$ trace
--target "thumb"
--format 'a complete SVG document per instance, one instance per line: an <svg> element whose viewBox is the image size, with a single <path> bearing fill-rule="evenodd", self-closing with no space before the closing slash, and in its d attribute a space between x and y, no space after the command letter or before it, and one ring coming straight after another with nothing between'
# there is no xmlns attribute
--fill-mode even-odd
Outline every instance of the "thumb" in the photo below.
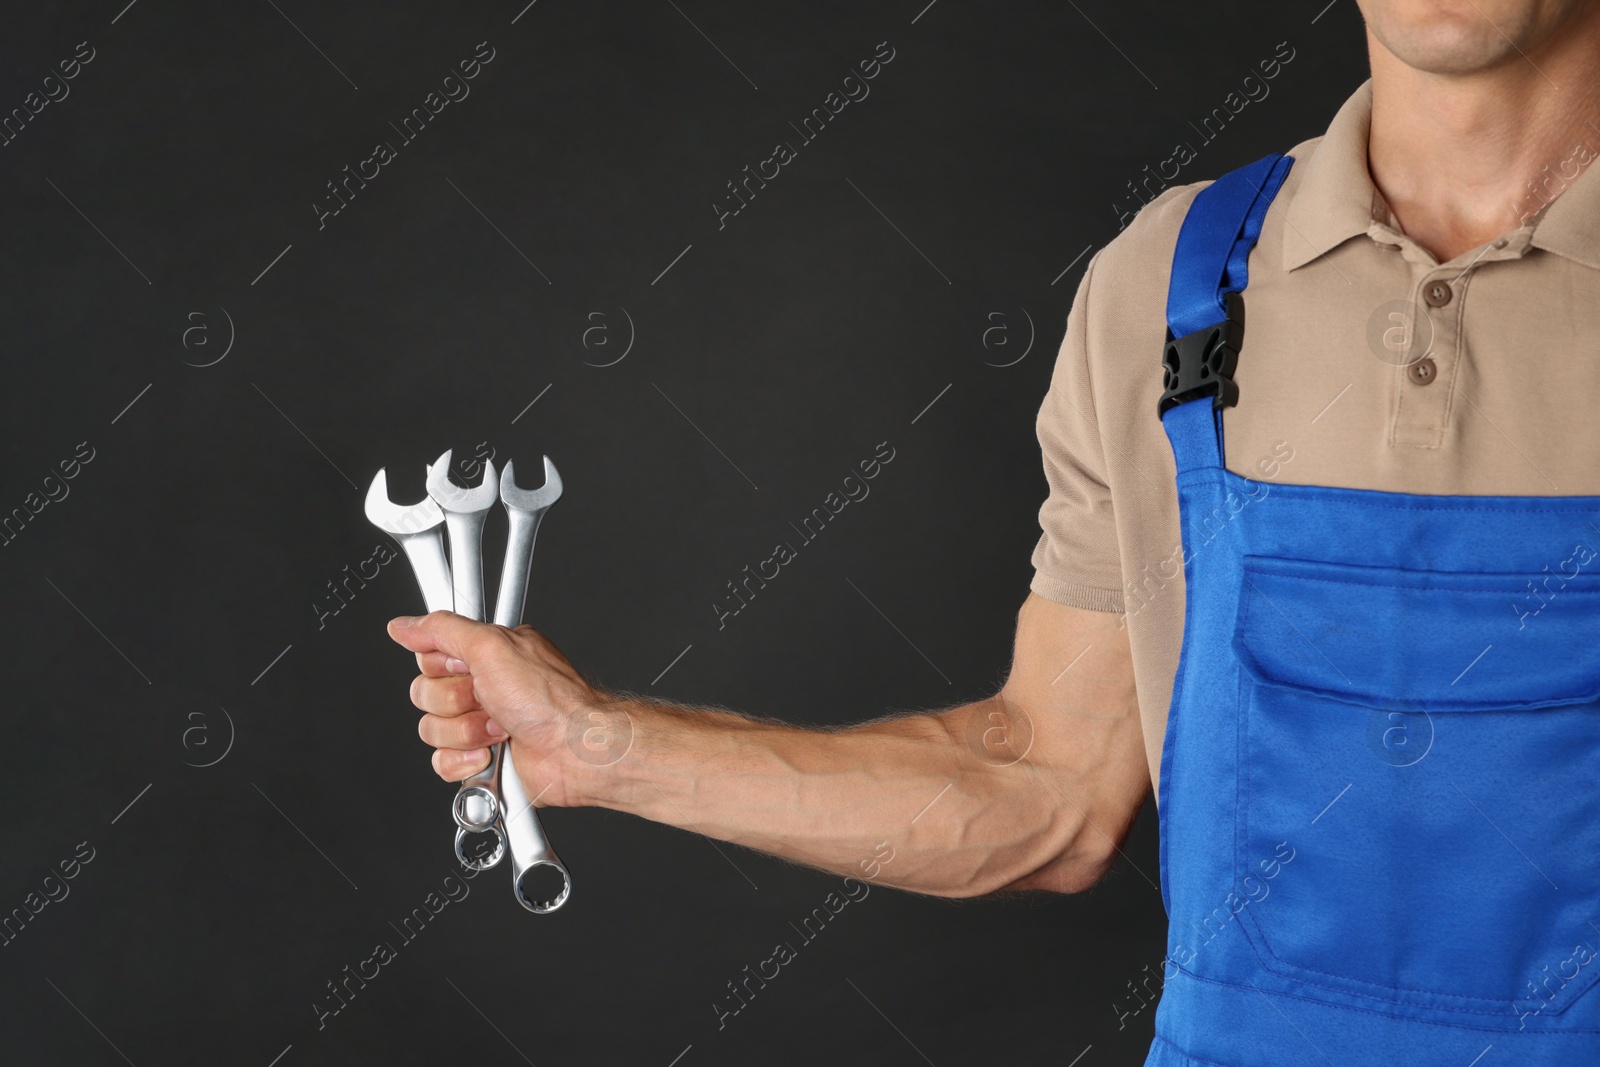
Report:
<svg viewBox="0 0 1600 1067"><path fill-rule="evenodd" d="M391 639L410 651L418 653L437 652L471 663L474 649L482 649L482 643L496 628L489 624L477 622L455 613L441 610L422 616L400 616L388 622L387 630Z"/></svg>

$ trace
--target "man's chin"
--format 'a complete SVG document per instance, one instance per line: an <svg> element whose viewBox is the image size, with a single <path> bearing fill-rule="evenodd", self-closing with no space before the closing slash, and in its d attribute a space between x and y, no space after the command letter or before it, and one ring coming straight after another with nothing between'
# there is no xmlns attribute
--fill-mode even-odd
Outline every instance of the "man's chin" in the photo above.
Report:
<svg viewBox="0 0 1600 1067"><path fill-rule="evenodd" d="M1471 0L1366 0L1362 7L1369 31L1388 52L1408 67L1431 74L1461 76L1482 73L1512 63L1526 62L1525 53L1534 50L1545 34L1529 3L1474 4Z"/></svg>

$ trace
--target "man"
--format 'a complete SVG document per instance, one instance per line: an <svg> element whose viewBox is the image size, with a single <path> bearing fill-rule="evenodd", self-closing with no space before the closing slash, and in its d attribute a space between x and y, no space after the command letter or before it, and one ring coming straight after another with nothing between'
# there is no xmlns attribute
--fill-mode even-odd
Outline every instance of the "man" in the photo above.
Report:
<svg viewBox="0 0 1600 1067"><path fill-rule="evenodd" d="M1222 180L1167 190L1088 265L1037 426L1050 488L1008 681L995 697L960 707L822 732L597 692L540 633L479 625L445 613L390 623L423 670L411 689L439 775L458 781L486 764L486 745L509 734L527 789L545 804L607 806L859 877L886 841L895 851L890 885L959 898L1007 889L1084 890L1106 872L1153 782L1161 802L1163 891L1172 925L1152 1064L1408 1063L1563 1063L1600 1062L1600 961L1600 726L1600 604L1589 572L1600 568L1600 454L1587 401L1600 395L1600 186L1587 165L1600 149L1600 4L1591 0L1363 0L1372 72L1321 136ZM1250 310L1235 370L1206 339L1239 328L1238 291ZM614 762L567 743L584 729L632 746ZM1156 355L1172 337L1171 389L1164 393ZM1236 206L1221 246L1204 231ZM1207 256L1228 268L1196 283Z"/></svg>

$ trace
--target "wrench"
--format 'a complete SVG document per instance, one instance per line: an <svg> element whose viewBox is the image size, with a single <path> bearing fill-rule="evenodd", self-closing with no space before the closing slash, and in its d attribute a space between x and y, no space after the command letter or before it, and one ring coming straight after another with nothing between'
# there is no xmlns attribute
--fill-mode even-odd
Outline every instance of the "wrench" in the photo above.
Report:
<svg viewBox="0 0 1600 1067"><path fill-rule="evenodd" d="M442 509L449 538L451 569L454 580L454 612L481 622L486 616L484 597L481 545L483 529L487 515L497 500L496 471L492 461L486 461L483 482L476 488L464 489L454 485L449 476L453 450L446 450L428 470L426 485L429 496Z"/></svg>
<svg viewBox="0 0 1600 1067"><path fill-rule="evenodd" d="M456 613L481 622L485 615L481 542L485 520L498 497L494 464L486 461L483 480L477 488L463 489L452 483L449 476L453 450L446 450L428 470L426 486L430 497L441 508L448 533ZM499 799L494 789L500 754L496 745L487 768L462 782L452 806L453 815L458 826L471 834L488 830L500 815Z"/></svg>
<svg viewBox="0 0 1600 1067"><path fill-rule="evenodd" d="M454 596L451 569L445 555L443 537L446 515L430 496L411 506L396 505L389 497L385 468L380 470L369 488L365 503L365 512L370 522L393 537L400 545L410 562L428 611L453 610ZM496 818L491 818L480 830L494 834L487 852L479 851L478 859L470 859L463 855L465 842L458 840L457 852L467 866L480 869L498 864L506 849L505 831Z"/></svg>
<svg viewBox="0 0 1600 1067"><path fill-rule="evenodd" d="M442 536L445 517L437 503L429 496L411 507L394 504L389 497L385 468L379 470L370 487L365 500L365 513L371 523L392 536L399 544L410 562L429 611L452 609L454 601L450 567L445 557Z"/></svg>
<svg viewBox="0 0 1600 1067"><path fill-rule="evenodd" d="M563 906L571 892L570 874L551 848L513 765L509 747L502 743L491 746L490 766L466 782L458 795L456 847L457 857L467 867L481 870L497 865L509 849L513 859L513 889L519 904L531 913L546 914ZM380 470L369 490L365 507L369 521L395 538L409 558L429 611L454 609L458 594L441 536L452 514L431 496L412 506L395 505L389 498L385 470ZM509 461L500 478L500 496L509 514L511 530L497 598L495 623L513 628L521 623L535 537L542 517L561 494L562 484L554 465L545 457L545 483L537 491L516 487L513 465ZM482 622L481 563L482 510L478 496L493 477L491 470L478 490L461 490L448 484L449 452L428 470L430 494L439 478L446 482L442 493L459 515L477 520L458 536L452 524L451 549L468 594L476 587L479 613L467 616ZM561 876L563 886L552 898L541 900L533 895L529 876L541 868L551 868ZM469 857L465 845L481 832L494 835L489 851ZM483 787L480 796L494 805L493 814L484 820L484 803L472 800L460 804L469 783Z"/></svg>
<svg viewBox="0 0 1600 1067"><path fill-rule="evenodd" d="M555 467L548 457L543 457L545 481L537 490L520 489L515 483L514 461L508 461L500 477L500 497L508 511L510 526L505 562L501 575L496 601L495 623L512 629L520 625L523 619L528 579L537 531L544 514L561 496L563 484Z"/></svg>
<svg viewBox="0 0 1600 1067"><path fill-rule="evenodd" d="M550 847L535 810L516 773L509 747L503 742L492 746L488 768L464 782L452 809L458 825L455 842L458 859L469 868L484 869L497 864L506 849L513 859L513 887L518 902L531 913L544 914L560 908L570 894L570 875ZM482 622L481 537L483 517L492 505L492 466L477 490L460 490L448 482L449 456L448 452L429 470L429 492L442 509L449 531L458 612ZM516 487L512 462L501 475L499 496L509 512L510 530L494 622L511 628L521 623L534 540L540 520L561 493L561 482L553 464L545 458L546 482L539 490L527 491ZM554 897L542 901L533 894L529 874L547 866L561 875L562 887ZM467 847L476 832L493 831L504 844L482 860L469 856ZM461 609L463 594L478 605L475 615Z"/></svg>
<svg viewBox="0 0 1600 1067"><path fill-rule="evenodd" d="M513 887L519 903L529 911L542 915L562 907L572 891L570 874L551 847L517 773L510 750L507 746L499 769L501 794L507 806L504 821L513 862ZM542 487L530 491L516 486L513 461L508 460L500 476L500 497L507 510L510 522L506 553L496 599L494 622L511 629L521 624L525 605L528 579L537 530L545 513L560 497L563 486L557 470L548 457L543 457L545 479ZM547 901L531 900L529 875L546 866L561 875L562 889Z"/></svg>

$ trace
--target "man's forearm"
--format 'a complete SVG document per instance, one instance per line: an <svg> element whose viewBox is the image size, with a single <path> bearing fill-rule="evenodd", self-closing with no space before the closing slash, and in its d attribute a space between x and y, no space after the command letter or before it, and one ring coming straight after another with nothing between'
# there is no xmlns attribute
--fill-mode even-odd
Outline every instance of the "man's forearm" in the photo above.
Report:
<svg viewBox="0 0 1600 1067"><path fill-rule="evenodd" d="M418 656L422 672L412 683L412 701L426 713L418 727L441 777L457 782L484 769L491 744L509 736L517 774L536 803L607 806L831 871L934 895L975 896L1003 889L1082 890L1108 870L1150 787L1128 642L1118 617L1029 596L1020 610L1012 670L1001 694L942 712L882 719L841 730L814 730L604 693L588 683L547 637L526 626L515 630L477 623L445 611L390 622L390 636Z"/></svg>
<svg viewBox="0 0 1600 1067"><path fill-rule="evenodd" d="M1000 706L997 698L939 713L904 716L836 731L812 730L752 720L725 712L682 708L632 698L609 706L607 715L626 711L632 738L625 755L606 766L572 755L562 770L569 801L621 810L828 870L935 895L972 896L1024 883L1067 851L1082 828L1082 816L1071 804L1057 803L1026 761L1003 767L979 758L968 748L966 724Z"/></svg>

